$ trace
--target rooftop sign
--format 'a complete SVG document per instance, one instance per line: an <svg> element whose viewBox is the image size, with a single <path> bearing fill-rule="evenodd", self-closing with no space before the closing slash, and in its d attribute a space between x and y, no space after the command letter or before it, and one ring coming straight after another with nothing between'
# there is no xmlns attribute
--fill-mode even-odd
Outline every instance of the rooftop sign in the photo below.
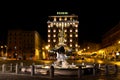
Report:
<svg viewBox="0 0 120 80"><path fill-rule="evenodd" d="M57 14L64 14L62 15L67 14L68 14L68 12L57 12Z"/></svg>

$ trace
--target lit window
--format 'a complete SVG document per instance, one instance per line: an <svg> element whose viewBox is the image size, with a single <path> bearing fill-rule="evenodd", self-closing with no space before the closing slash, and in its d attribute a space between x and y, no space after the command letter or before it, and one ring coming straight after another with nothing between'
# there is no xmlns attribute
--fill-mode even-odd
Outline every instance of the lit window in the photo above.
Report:
<svg viewBox="0 0 120 80"><path fill-rule="evenodd" d="M72 37L72 34L70 34L70 37Z"/></svg>
<svg viewBox="0 0 120 80"><path fill-rule="evenodd" d="M50 35L47 36L50 37Z"/></svg>
<svg viewBox="0 0 120 80"><path fill-rule="evenodd" d="M50 32L50 30L47 31Z"/></svg>
<svg viewBox="0 0 120 80"><path fill-rule="evenodd" d="M59 18L59 21L63 20L61 19L63 18Z"/></svg>
<svg viewBox="0 0 120 80"><path fill-rule="evenodd" d="M78 32L77 28L75 31L76 32Z"/></svg>
<svg viewBox="0 0 120 80"><path fill-rule="evenodd" d="M69 31L72 32L72 30Z"/></svg>
<svg viewBox="0 0 120 80"><path fill-rule="evenodd" d="M72 47L72 44L70 44L70 47Z"/></svg>
<svg viewBox="0 0 120 80"><path fill-rule="evenodd" d="M75 50L78 51L78 49Z"/></svg>
<svg viewBox="0 0 120 80"><path fill-rule="evenodd" d="M64 31L65 32L67 32L66 28Z"/></svg>
<svg viewBox="0 0 120 80"><path fill-rule="evenodd" d="M65 41L66 42L67 42L66 38Z"/></svg>
<svg viewBox="0 0 120 80"><path fill-rule="evenodd" d="M54 16L54 21L56 21L56 18Z"/></svg>
<svg viewBox="0 0 120 80"><path fill-rule="evenodd" d="M70 42L72 42L72 39L70 39Z"/></svg>
<svg viewBox="0 0 120 80"><path fill-rule="evenodd" d="M78 37L77 33L75 36L76 37Z"/></svg>
<svg viewBox="0 0 120 80"><path fill-rule="evenodd" d="M59 33L61 31L59 28Z"/></svg>
<svg viewBox="0 0 120 80"><path fill-rule="evenodd" d="M71 24L67 23L67 27L68 26Z"/></svg>
<svg viewBox="0 0 120 80"><path fill-rule="evenodd" d="M56 42L55 38L53 41L54 42Z"/></svg>
<svg viewBox="0 0 120 80"><path fill-rule="evenodd" d="M50 28L50 25L47 26Z"/></svg>
<svg viewBox="0 0 120 80"><path fill-rule="evenodd" d="M65 28L67 26L66 22L65 24Z"/></svg>
<svg viewBox="0 0 120 80"><path fill-rule="evenodd" d="M50 42L50 40L47 41Z"/></svg>
<svg viewBox="0 0 120 80"><path fill-rule="evenodd" d="M56 30L53 30L53 32L56 32Z"/></svg>
<svg viewBox="0 0 120 80"><path fill-rule="evenodd" d="M75 22L72 24L75 25Z"/></svg>
<svg viewBox="0 0 120 80"><path fill-rule="evenodd" d="M57 23L54 22L53 24L55 25Z"/></svg>
<svg viewBox="0 0 120 80"><path fill-rule="evenodd" d="M76 27L78 27L77 23L75 26Z"/></svg>
<svg viewBox="0 0 120 80"><path fill-rule="evenodd" d="M65 17L65 22L67 19L67 17Z"/></svg>
<svg viewBox="0 0 120 80"><path fill-rule="evenodd" d="M77 43L75 46L78 47Z"/></svg>
<svg viewBox="0 0 120 80"><path fill-rule="evenodd" d="M54 37L56 37L55 33L53 36Z"/></svg>
<svg viewBox="0 0 120 80"><path fill-rule="evenodd" d="M57 28L58 27L58 23L56 23Z"/></svg>
<svg viewBox="0 0 120 80"><path fill-rule="evenodd" d="M87 48L88 49L90 49L89 45Z"/></svg>
<svg viewBox="0 0 120 80"><path fill-rule="evenodd" d="M50 47L50 45L47 46Z"/></svg>
<svg viewBox="0 0 120 80"><path fill-rule="evenodd" d="M61 26L61 23L59 23L59 26Z"/></svg>
<svg viewBox="0 0 120 80"><path fill-rule="evenodd" d="M53 23L51 23L51 27L53 27Z"/></svg>

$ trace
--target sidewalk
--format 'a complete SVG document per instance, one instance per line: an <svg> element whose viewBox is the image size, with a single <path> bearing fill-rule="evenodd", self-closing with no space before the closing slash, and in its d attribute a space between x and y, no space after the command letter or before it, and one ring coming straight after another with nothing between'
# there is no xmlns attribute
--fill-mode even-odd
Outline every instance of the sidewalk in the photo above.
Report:
<svg viewBox="0 0 120 80"><path fill-rule="evenodd" d="M102 75L97 75L95 76L91 75L83 76L79 79L78 79L76 75L75 77L73 76L56 76L52 79L49 78L51 77L47 76L41 76L37 75L33 76L25 74L13 74L9 73L9 74L4 73L0 73L0 80L115 80L120 80L120 73L116 75L106 75L108 76Z"/></svg>
<svg viewBox="0 0 120 80"><path fill-rule="evenodd" d="M64 77L56 76L52 79L48 76L43 76L35 75L33 76L25 74L21 74L9 73L0 73L0 80L69 80L67 79L72 80L78 80L78 78L76 77Z"/></svg>

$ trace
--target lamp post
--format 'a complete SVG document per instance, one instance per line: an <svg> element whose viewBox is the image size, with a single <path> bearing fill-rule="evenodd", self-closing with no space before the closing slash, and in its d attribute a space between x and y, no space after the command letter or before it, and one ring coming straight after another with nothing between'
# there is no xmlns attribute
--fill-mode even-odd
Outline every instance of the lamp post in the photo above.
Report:
<svg viewBox="0 0 120 80"><path fill-rule="evenodd" d="M1 50L2 48L1 52L1 56L3 56L3 46L1 46Z"/></svg>
<svg viewBox="0 0 120 80"><path fill-rule="evenodd" d="M8 48L5 44L6 51L5 49L5 56L7 57L8 54L7 53Z"/></svg>
<svg viewBox="0 0 120 80"><path fill-rule="evenodd" d="M47 55L47 60L49 57L48 52L49 46L45 46L45 51Z"/></svg>

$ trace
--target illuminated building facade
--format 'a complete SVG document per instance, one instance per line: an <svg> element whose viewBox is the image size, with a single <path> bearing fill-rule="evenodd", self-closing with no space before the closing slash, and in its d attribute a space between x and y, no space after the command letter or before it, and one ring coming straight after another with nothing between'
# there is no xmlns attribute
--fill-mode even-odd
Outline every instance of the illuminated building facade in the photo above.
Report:
<svg viewBox="0 0 120 80"><path fill-rule="evenodd" d="M28 59L32 58L35 59L40 59L41 46L40 44L42 43L41 40L39 33L36 31L31 31L17 30L9 30L8 33L8 45L7 43L8 49L8 57L17 58L24 58Z"/></svg>
<svg viewBox="0 0 120 80"><path fill-rule="evenodd" d="M68 12L57 12L57 15L53 16L49 16L49 19L47 23L48 25L48 44L50 48L54 48L57 43L58 45L59 41L59 37L58 39L59 34L63 28L64 32L63 30L65 37L65 38L64 42L67 46L76 51L78 50L78 24L79 26L78 16L73 14L74 15L69 15Z"/></svg>
<svg viewBox="0 0 120 80"><path fill-rule="evenodd" d="M107 32L105 32L107 33L103 35L102 40L102 47L104 48L112 45L118 43L119 40L120 42L120 35L119 37L120 33L120 22L110 30Z"/></svg>

